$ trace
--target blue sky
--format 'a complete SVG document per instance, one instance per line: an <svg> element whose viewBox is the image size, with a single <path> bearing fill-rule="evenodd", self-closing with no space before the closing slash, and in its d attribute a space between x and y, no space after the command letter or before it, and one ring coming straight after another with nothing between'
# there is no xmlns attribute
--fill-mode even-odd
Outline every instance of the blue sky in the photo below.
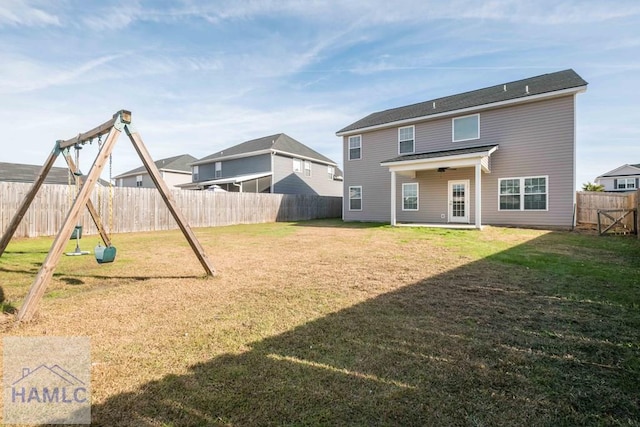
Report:
<svg viewBox="0 0 640 427"><path fill-rule="evenodd" d="M124 108L133 111L134 123L154 159L187 153L200 158L249 139L284 132L342 164L341 142L334 132L372 112L573 67L589 84L587 92L578 95L577 152L577 185L626 163L640 163L640 1L453 0L247 1L178 1L0 0L0 121L4 124L1 161L42 164L57 139L66 139L108 120L114 112ZM127 138L120 138L113 162L114 175L141 165ZM89 147L80 159L87 168L94 158Z"/></svg>

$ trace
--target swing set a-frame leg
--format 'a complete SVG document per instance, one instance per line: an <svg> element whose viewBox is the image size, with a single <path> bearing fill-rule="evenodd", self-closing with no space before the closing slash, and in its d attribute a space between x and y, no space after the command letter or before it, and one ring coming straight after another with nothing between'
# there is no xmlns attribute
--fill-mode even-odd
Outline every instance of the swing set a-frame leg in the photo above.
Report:
<svg viewBox="0 0 640 427"><path fill-rule="evenodd" d="M93 129L67 141L58 141L55 149L43 167L38 178L13 221L12 226L3 237L0 255L8 243L54 162L60 152L78 143L83 144L94 138L108 133L108 137L101 147L84 184L80 189L48 254L39 271L17 316L17 321L29 321L33 316L60 259L66 245L78 220L82 207L87 206L97 226L101 220L90 200L90 196L109 158L120 133L125 130L172 215L208 275L213 276L215 271L203 248L176 204L165 182L138 134L131 127L131 113L122 109L114 115L112 119ZM65 156L71 170L76 171L77 167L69 157ZM108 237L102 228L98 226L106 245L108 242Z"/></svg>
<svg viewBox="0 0 640 427"><path fill-rule="evenodd" d="M119 130L113 127L106 141L103 145L87 177L86 183L82 186L64 221L62 228L56 237L46 258L41 267L17 316L17 321L27 321L31 319L37 310L37 306L42 297L51 278L75 226L82 208L86 206L92 191L107 161L120 134Z"/></svg>
<svg viewBox="0 0 640 427"><path fill-rule="evenodd" d="M16 213L14 215L7 229L0 240L0 257L1 257L18 227L36 196L57 158L60 153L57 143L56 146L52 151L40 171L34 182Z"/></svg>

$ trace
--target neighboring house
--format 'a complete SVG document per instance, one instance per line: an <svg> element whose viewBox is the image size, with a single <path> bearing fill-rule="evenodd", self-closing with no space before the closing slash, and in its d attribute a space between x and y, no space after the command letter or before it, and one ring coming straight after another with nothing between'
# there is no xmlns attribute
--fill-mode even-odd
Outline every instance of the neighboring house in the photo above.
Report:
<svg viewBox="0 0 640 427"><path fill-rule="evenodd" d="M170 187L178 187L182 184L191 182L191 163L197 160L194 156L185 154L160 160L154 162L166 184ZM132 187L155 188L155 186L144 165L114 177L117 187Z"/></svg>
<svg viewBox="0 0 640 427"><path fill-rule="evenodd" d="M231 192L274 193L293 194L315 194L325 196L342 196L342 174L335 162L305 145L283 133L244 142L198 160L192 164L193 179L191 184L180 186L187 189L207 189L211 187Z"/></svg>
<svg viewBox="0 0 640 427"><path fill-rule="evenodd" d="M619 192L634 191L640 188L640 164L626 164L595 178L595 183L604 186L604 191Z"/></svg>
<svg viewBox="0 0 640 427"><path fill-rule="evenodd" d="M12 182L33 183L38 176L43 165L34 165L11 163L0 162L0 181L7 182ZM71 176L67 167L52 167L45 178L44 184L55 184L62 185L75 184L74 178ZM101 179L98 182L99 185L108 186L108 182ZM83 181L86 180L87 175L83 175Z"/></svg>
<svg viewBox="0 0 640 427"><path fill-rule="evenodd" d="M368 221L440 224L471 224L480 229L482 224L568 227L572 226L575 196L576 94L586 91L587 83L571 69L374 113L336 132L343 138L344 168L344 199L343 218L347 221Z"/></svg>

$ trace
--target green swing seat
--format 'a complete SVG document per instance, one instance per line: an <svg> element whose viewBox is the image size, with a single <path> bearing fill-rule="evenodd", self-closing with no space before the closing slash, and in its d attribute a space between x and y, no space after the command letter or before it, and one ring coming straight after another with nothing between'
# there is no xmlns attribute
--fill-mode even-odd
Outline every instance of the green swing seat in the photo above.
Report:
<svg viewBox="0 0 640 427"><path fill-rule="evenodd" d="M116 252L116 248L113 246L103 246L99 244L94 248L94 252L96 260L99 264L107 263L111 263L115 260Z"/></svg>

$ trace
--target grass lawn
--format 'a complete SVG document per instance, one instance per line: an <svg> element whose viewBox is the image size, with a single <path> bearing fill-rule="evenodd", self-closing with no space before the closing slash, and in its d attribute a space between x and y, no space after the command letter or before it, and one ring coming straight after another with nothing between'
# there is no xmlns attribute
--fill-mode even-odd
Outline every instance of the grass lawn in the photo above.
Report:
<svg viewBox="0 0 640 427"><path fill-rule="evenodd" d="M108 426L293 425L640 425L640 241L634 238L490 227L482 231L391 227L372 224L344 224L338 220L223 227L195 230L220 275L204 279L202 268L179 231L115 235L118 256L114 264L98 265L90 256L63 258L32 322L14 326L11 313L21 304L53 239L14 240L0 259L0 283L5 311L2 336L80 335L92 338L92 417L95 424ZM81 241L87 250L98 242L90 235Z"/></svg>

